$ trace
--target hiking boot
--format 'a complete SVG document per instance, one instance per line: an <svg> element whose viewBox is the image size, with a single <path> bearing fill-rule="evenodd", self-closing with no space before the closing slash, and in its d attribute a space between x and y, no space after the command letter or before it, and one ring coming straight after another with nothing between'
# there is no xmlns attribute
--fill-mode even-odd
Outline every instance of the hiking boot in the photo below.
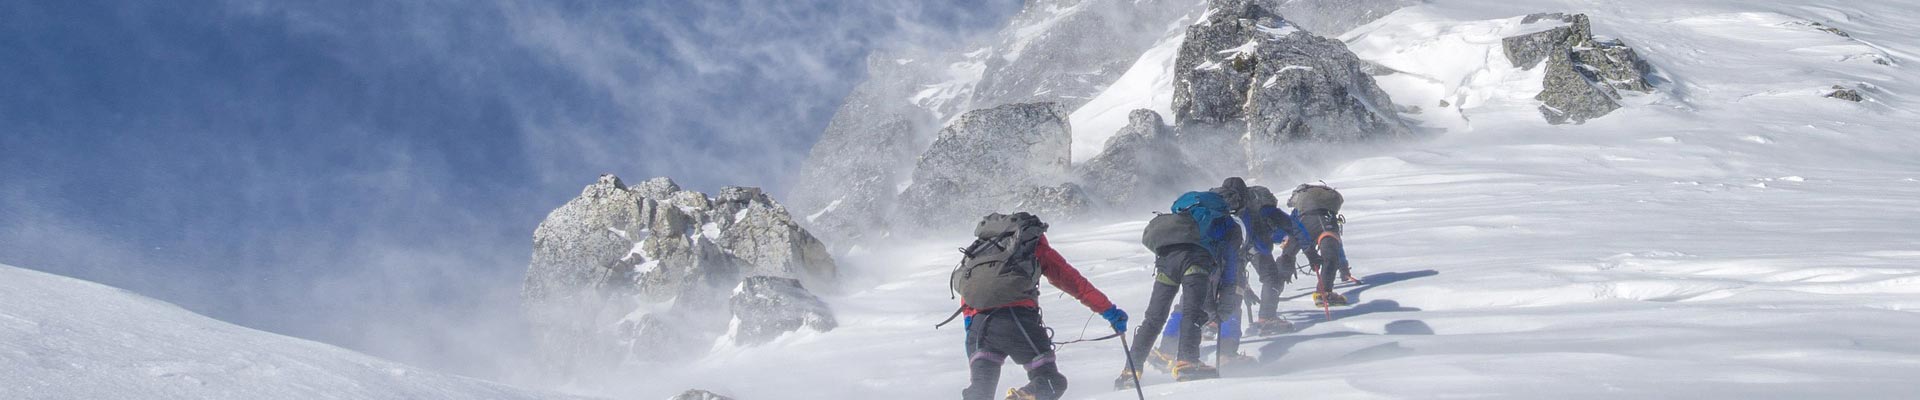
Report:
<svg viewBox="0 0 1920 400"><path fill-rule="evenodd" d="M1217 369L1197 361L1179 361L1173 367L1173 375L1176 381L1182 382L1209 379L1214 379L1219 377L1219 373Z"/></svg>
<svg viewBox="0 0 1920 400"><path fill-rule="evenodd" d="M1274 318L1276 319L1262 319L1255 322L1254 327L1257 336L1275 336L1294 332L1296 328L1287 320Z"/></svg>
<svg viewBox="0 0 1920 400"><path fill-rule="evenodd" d="M1241 354L1233 353L1235 354L1220 354L1218 362L1222 368L1253 365L1259 362L1257 358Z"/></svg>
<svg viewBox="0 0 1920 400"><path fill-rule="evenodd" d="M1037 396L1028 392L1021 388L1010 388L1004 400L1037 400Z"/></svg>
<svg viewBox="0 0 1920 400"><path fill-rule="evenodd" d="M1160 348L1156 348L1151 351L1150 357L1159 362L1148 361L1143 363L1151 365L1162 372L1172 372L1171 366L1176 363L1174 354L1164 351Z"/></svg>
<svg viewBox="0 0 1920 400"><path fill-rule="evenodd" d="M1137 372L1131 368L1123 369L1123 370L1118 378L1114 382L1114 386L1115 390L1127 390L1137 388L1136 384L1138 380Z"/></svg>
<svg viewBox="0 0 1920 400"><path fill-rule="evenodd" d="M1348 299L1338 293L1330 292L1316 292L1313 296L1316 306L1324 308L1335 306L1344 306L1349 305Z"/></svg>

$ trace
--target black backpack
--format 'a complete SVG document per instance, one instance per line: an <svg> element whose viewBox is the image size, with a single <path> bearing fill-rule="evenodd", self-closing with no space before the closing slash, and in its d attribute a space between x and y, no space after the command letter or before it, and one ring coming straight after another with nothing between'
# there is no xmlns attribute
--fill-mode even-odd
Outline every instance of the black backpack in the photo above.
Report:
<svg viewBox="0 0 1920 400"><path fill-rule="evenodd" d="M962 249L963 259L951 276L951 289L960 296L964 306L980 310L995 308L1024 300L1036 300L1039 294L1038 286L1041 270L1034 252L1048 226L1033 215L1022 212L1011 215L991 214L982 219L975 232L976 240L969 246Z"/></svg>

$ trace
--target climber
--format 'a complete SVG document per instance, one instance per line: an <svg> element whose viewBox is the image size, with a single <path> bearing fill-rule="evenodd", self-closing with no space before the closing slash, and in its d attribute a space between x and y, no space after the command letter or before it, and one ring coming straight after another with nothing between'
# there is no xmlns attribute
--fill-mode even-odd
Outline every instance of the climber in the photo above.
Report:
<svg viewBox="0 0 1920 400"><path fill-rule="evenodd" d="M971 400L990 399L997 387L1002 365L1009 356L1025 368L1030 381L1026 386L1007 390L1006 399L1059 399L1067 388L1067 381L1058 369L1049 331L1043 323L1037 299L1039 278L1043 276L1052 284L1106 319L1118 335L1126 330L1127 315L1090 283L1056 251L1050 247L1044 234L1048 226L1033 215L1022 212L1011 215L993 214L985 216L975 230L976 241L962 251L964 259L951 276L951 288L958 293L962 304L958 312L964 315L971 384L962 391L962 398Z"/></svg>
<svg viewBox="0 0 1920 400"><path fill-rule="evenodd" d="M1305 227L1296 219L1278 208L1277 197L1265 186L1253 186L1248 188L1247 207L1244 212L1237 213L1249 230L1246 253L1261 283L1260 292L1255 297L1258 301L1258 318L1253 325L1258 335L1269 336L1293 332L1291 323L1279 317L1277 307L1285 284L1290 283L1295 276L1297 270L1290 264L1275 261L1274 246L1291 238L1305 237ZM1321 262L1317 249L1312 242L1302 242L1306 245L1303 250L1312 264L1317 265Z"/></svg>
<svg viewBox="0 0 1920 400"><path fill-rule="evenodd" d="M1136 355L1157 354L1168 362L1176 380L1185 381L1218 377L1218 371L1199 360L1200 331L1208 320L1206 307L1220 288L1220 271L1233 264L1240 230L1229 215L1230 209L1225 198L1212 192L1189 192L1176 199L1168 214L1159 214L1149 222L1143 234L1142 243L1155 254L1155 281L1145 317L1134 337L1131 353ZM1141 356L1124 368L1114 386L1121 389L1132 387L1146 358ZM1164 334L1169 342L1177 341L1175 355L1155 350L1155 341ZM1180 313L1169 316L1176 296L1180 299ZM1164 325L1168 332L1160 331Z"/></svg>
<svg viewBox="0 0 1920 400"><path fill-rule="evenodd" d="M1309 252L1309 260L1319 278L1313 298L1317 307L1343 306L1348 304L1348 300L1343 296L1332 291L1337 273L1346 280L1358 282L1351 275L1340 234L1343 218L1339 213L1343 198L1336 190L1322 182L1299 185L1292 193L1287 203L1293 210L1292 214L1304 227L1304 235L1289 238L1283 247L1279 262L1290 269L1295 263L1295 253L1303 250L1310 251L1317 247L1319 260L1313 260L1314 254Z"/></svg>

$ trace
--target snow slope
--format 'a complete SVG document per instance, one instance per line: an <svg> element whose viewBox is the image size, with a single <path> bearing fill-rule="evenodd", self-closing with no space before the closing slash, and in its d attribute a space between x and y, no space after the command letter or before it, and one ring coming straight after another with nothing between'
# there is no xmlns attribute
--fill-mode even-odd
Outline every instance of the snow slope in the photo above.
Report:
<svg viewBox="0 0 1920 400"><path fill-rule="evenodd" d="M1249 342L1242 350L1263 360L1216 381L1177 383L1157 373L1146 377L1148 398L1207 399L1311 395L1317 398L1915 398L1920 391L1920 279L1920 135L1915 135L1917 76L1907 65L1920 49L1920 3L1898 2L1683 0L1543 1L1444 0L1410 8L1341 36L1363 57L1404 72L1381 79L1395 99L1427 110L1411 116L1438 134L1393 148L1355 150L1342 162L1292 173L1302 180L1325 179L1347 193L1348 239L1355 271L1372 284L1344 290L1358 305L1335 310L1329 322L1291 287L1282 309L1303 331ZM661 397L683 387L704 387L748 399L948 398L966 384L959 329L930 329L954 307L943 281L965 237L873 245L848 259L851 293L830 299L844 325L829 333L798 333L761 348L729 349L642 382L620 382L592 390L643 397ZM1498 36L1531 30L1512 17L1549 10L1588 13L1597 34L1625 39L1661 72L1658 92L1628 97L1627 107L1584 125L1548 126L1533 108L1538 78L1515 69L1497 51ZM1148 255L1137 243L1142 220L1054 225L1055 246L1123 307L1138 314L1149 289ZM1074 384L1068 398L1127 399L1135 394L1108 388L1122 362L1117 341L1064 346L1059 359ZM1102 330L1085 309L1048 288L1042 306L1058 340L1098 336ZM1835 85L1860 88L1869 101L1857 103L1821 97ZM1003 373L1003 388L1025 381L1016 367ZM1811 21L1846 30L1851 38L1820 31ZM1139 102L1155 93L1135 91L1113 96Z"/></svg>
<svg viewBox="0 0 1920 400"><path fill-rule="evenodd" d="M0 399L569 399L575 397L524 390L474 379L429 372L324 344L257 331L214 320L165 303L111 287L0 264Z"/></svg>

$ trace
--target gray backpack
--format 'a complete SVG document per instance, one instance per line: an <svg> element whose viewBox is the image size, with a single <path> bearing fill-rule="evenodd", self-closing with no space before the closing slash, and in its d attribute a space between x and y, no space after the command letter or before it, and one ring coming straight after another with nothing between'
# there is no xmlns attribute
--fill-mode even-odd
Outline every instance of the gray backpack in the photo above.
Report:
<svg viewBox="0 0 1920 400"><path fill-rule="evenodd" d="M1205 249L1207 246L1204 234L1198 223L1191 215L1170 213L1157 213L1155 217L1151 219L1143 233L1142 244L1149 249L1157 256L1164 256L1168 250L1180 245L1191 245Z"/></svg>
<svg viewBox="0 0 1920 400"><path fill-rule="evenodd" d="M1259 210L1265 207L1278 207L1278 201L1276 195L1272 193L1270 189L1264 186L1250 186L1248 189L1249 196L1247 204L1247 208L1253 210Z"/></svg>
<svg viewBox="0 0 1920 400"><path fill-rule="evenodd" d="M1048 226L1032 215L1023 212L1011 215L991 214L982 219L975 232L976 239L968 248L961 249L964 258L951 277L951 288L960 295L965 306L980 310L995 308L1023 300L1036 300L1039 294L1038 285L1042 273L1034 252Z"/></svg>
<svg viewBox="0 0 1920 400"><path fill-rule="evenodd" d="M1343 203L1343 199L1339 192L1330 187L1323 184L1302 184L1293 191L1287 205L1300 212L1308 212L1324 209L1334 214L1338 214Z"/></svg>

